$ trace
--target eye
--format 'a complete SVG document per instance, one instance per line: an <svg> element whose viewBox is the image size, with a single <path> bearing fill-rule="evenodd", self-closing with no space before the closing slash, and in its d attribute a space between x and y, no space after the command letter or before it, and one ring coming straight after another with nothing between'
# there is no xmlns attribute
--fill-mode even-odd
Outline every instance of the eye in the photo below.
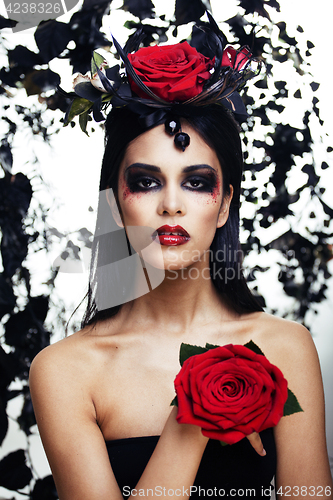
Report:
<svg viewBox="0 0 333 500"><path fill-rule="evenodd" d="M144 192L152 190L157 188L160 186L160 182L158 180L148 176L142 175L129 175L127 181L129 187L132 193L133 192Z"/></svg>
<svg viewBox="0 0 333 500"><path fill-rule="evenodd" d="M191 187L196 188L202 187L204 185L202 181L197 179L194 179L187 181L188 185L189 183Z"/></svg>
<svg viewBox="0 0 333 500"><path fill-rule="evenodd" d="M144 178L136 182L138 187L144 188L145 189L155 187L159 186L158 185L158 183L154 180L150 178Z"/></svg>
<svg viewBox="0 0 333 500"><path fill-rule="evenodd" d="M212 182L208 179L207 179L200 177L194 177L187 179L183 184L184 187L189 189L193 191L207 191L211 192L213 187Z"/></svg>

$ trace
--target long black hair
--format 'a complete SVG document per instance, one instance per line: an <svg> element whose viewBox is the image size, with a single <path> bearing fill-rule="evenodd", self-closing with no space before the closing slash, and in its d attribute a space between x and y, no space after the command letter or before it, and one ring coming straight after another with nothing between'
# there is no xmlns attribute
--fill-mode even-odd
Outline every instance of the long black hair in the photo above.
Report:
<svg viewBox="0 0 333 500"><path fill-rule="evenodd" d="M262 311L262 307L248 287L242 271L242 255L239 239L239 221L240 187L243 169L243 158L238 125L229 111L220 105L210 105L182 113L181 119L185 119L201 136L210 147L215 150L221 166L223 178L224 194L228 194L230 184L234 190L227 221L222 227L217 229L210 248L210 272L212 281L217 289L238 313ZM128 144L147 130L138 119L137 115L125 108L114 108L109 114L106 121L105 149L102 165L100 183L100 191L111 188L117 201L118 189L118 179L119 169ZM112 241L115 237L115 232L107 232L101 229L102 210L99 205L97 217L95 236L93 244L87 307L82 322L83 327L96 321L114 316L120 310L121 305L99 308L96 302L97 294L108 294L113 287L119 287L119 283L110 283L104 273L100 273L97 280L97 269L102 265L120 259L119 255L111 257ZM129 251L132 252L129 242L126 238ZM97 238L98 233L103 236Z"/></svg>

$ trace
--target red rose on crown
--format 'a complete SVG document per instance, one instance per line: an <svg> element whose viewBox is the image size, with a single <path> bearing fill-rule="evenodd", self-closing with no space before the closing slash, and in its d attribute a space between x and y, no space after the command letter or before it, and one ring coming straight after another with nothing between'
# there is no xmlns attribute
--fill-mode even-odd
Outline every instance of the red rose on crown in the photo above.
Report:
<svg viewBox="0 0 333 500"><path fill-rule="evenodd" d="M216 45L215 56L210 59L185 42L169 45L144 47L128 55L128 44L123 48L113 36L113 43L123 64L109 67L103 56L94 51L91 63L91 76L79 74L74 83L74 92L69 93L61 90L62 94L72 101L66 113L65 125L71 122L74 117L80 115L80 127L86 134L88 118L91 112L96 123L105 120L104 112L110 107L126 107L139 116L146 126L157 125L172 106L185 103L188 110L216 104L221 105L235 113L236 119L247 116L246 108L238 92L242 90L246 81L260 73L261 60L255 59L247 47L243 47L237 50L230 46L224 47L225 37L208 11L209 22L204 29L209 40L212 36ZM131 47L138 46L143 33L141 29L131 36Z"/></svg>
<svg viewBox="0 0 333 500"><path fill-rule="evenodd" d="M276 426L282 416L296 412L302 411L295 396L287 387L287 382L279 368L269 362L254 343L251 342L245 346L241 345L211 346L207 343L205 348L182 344L180 357L186 358L179 373L174 381L177 397L173 403L178 405L177 422L197 425L201 427L203 435L230 444L235 443L254 432L260 432L270 427ZM182 354L182 349L187 351L187 355ZM190 353L200 352L194 355Z"/></svg>
<svg viewBox="0 0 333 500"><path fill-rule="evenodd" d="M201 93L204 85L211 75L210 72L213 66L213 61L201 54L186 42L173 45L145 47L132 54L128 54L128 58L137 74L146 86L159 97L169 102L183 102ZM133 92L142 97L147 98L147 96L135 83L129 75L130 86Z"/></svg>

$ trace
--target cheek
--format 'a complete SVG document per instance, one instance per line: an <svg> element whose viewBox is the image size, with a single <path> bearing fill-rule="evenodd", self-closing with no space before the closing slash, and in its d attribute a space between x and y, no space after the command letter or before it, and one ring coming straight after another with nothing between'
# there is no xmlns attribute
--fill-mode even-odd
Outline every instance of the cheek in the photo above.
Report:
<svg viewBox="0 0 333 500"><path fill-rule="evenodd" d="M128 187L126 185L125 187L121 189L120 194L121 192L121 197L123 201L127 199L129 197L130 193L130 191Z"/></svg>
<svg viewBox="0 0 333 500"><path fill-rule="evenodd" d="M131 193L129 188L124 179L121 179L119 183L118 189L118 193L119 199L123 200L123 201L127 200L128 202L130 199L130 195L133 193Z"/></svg>
<svg viewBox="0 0 333 500"><path fill-rule="evenodd" d="M222 178L219 176L214 176L211 180L211 187L209 191L207 192L197 192L198 198L200 197L201 202L208 205L216 205L220 206L222 202Z"/></svg>
<svg viewBox="0 0 333 500"><path fill-rule="evenodd" d="M218 179L215 185L211 194L211 202L216 203L214 204L221 203L221 198L222 184L220 179Z"/></svg>
<svg viewBox="0 0 333 500"><path fill-rule="evenodd" d="M146 205L147 197L147 193L134 193L132 192L124 179L119 181L118 190L118 195L119 203L121 211L125 225L145 225L145 218L149 212Z"/></svg>
<svg viewBox="0 0 333 500"><path fill-rule="evenodd" d="M218 179L216 183L212 188L211 192L207 193L196 193L197 201L200 205L209 205L216 206L220 207L220 206L222 202L222 183L220 179Z"/></svg>
<svg viewBox="0 0 333 500"><path fill-rule="evenodd" d="M126 202L127 203L133 204L134 202L139 201L142 197L142 193L133 193L130 189L125 180L126 179L121 179L119 183L118 191L119 195L119 199Z"/></svg>
<svg viewBox="0 0 333 500"><path fill-rule="evenodd" d="M218 218L220 212L221 202L221 196L214 197L214 193L207 195L198 195L191 206L187 207L189 208L187 213L189 217L193 223L197 233L198 237L205 239L208 235L215 234L216 230L216 226Z"/></svg>

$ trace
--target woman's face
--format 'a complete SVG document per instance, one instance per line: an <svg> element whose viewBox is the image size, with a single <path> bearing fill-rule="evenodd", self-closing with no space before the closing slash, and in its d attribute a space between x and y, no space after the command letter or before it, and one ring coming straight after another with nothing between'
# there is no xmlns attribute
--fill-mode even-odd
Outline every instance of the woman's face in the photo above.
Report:
<svg viewBox="0 0 333 500"><path fill-rule="evenodd" d="M136 226L149 228L146 232L150 246L150 263L156 267L161 267L160 263L154 261L154 247L156 256L162 253L164 269L175 270L185 268L195 263L195 265L205 260L205 251L209 249L217 228L222 226L227 220L232 194L223 196L223 183L221 167L214 150L209 147L195 130L185 123L181 129L190 135L190 144L184 152L176 147L172 138L165 131L164 124L156 127L139 136L129 144L120 167L118 185L118 199L122 220L132 245L137 250L131 238L131 227Z"/></svg>

